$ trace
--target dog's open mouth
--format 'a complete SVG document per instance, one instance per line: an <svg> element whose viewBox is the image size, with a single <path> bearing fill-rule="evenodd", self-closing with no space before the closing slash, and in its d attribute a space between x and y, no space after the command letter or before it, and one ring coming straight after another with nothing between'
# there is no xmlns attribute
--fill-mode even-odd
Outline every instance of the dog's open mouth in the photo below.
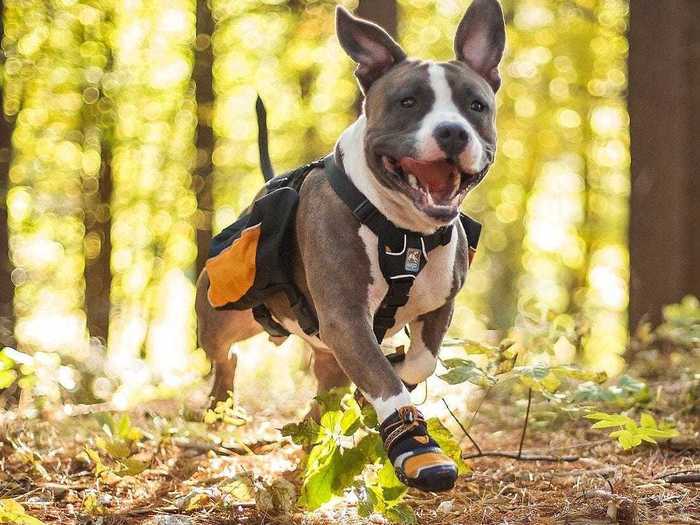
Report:
<svg viewBox="0 0 700 525"><path fill-rule="evenodd" d="M416 206L430 216L450 219L456 216L460 204L467 191L480 180L485 170L474 174L463 171L459 166L457 162L446 159L434 161L422 161L409 157L404 157L399 160L383 155L382 161L385 171L398 179L404 188L411 196Z"/></svg>

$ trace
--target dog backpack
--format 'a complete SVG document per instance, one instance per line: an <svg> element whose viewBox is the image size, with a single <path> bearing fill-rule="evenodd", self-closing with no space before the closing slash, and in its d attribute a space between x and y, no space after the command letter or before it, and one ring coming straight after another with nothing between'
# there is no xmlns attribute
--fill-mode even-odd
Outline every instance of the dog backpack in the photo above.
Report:
<svg viewBox="0 0 700 525"><path fill-rule="evenodd" d="M306 175L322 163L315 162L268 181L262 193L236 222L227 227L212 239L206 269L209 280L208 300L215 309L253 310L254 318L272 335L282 338L290 334L273 319L263 302L280 291L285 294L302 329L309 335L315 335L318 331L318 324L305 299L293 282L292 268L293 240L293 226L299 199L298 191Z"/></svg>

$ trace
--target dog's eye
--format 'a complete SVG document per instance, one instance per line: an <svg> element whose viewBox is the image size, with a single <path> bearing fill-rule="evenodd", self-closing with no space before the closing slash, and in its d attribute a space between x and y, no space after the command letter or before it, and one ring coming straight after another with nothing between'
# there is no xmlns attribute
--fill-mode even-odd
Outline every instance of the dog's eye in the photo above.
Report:
<svg viewBox="0 0 700 525"><path fill-rule="evenodd" d="M474 100L471 104L470 108L474 111L479 112L483 112L486 108L485 104L478 100Z"/></svg>
<svg viewBox="0 0 700 525"><path fill-rule="evenodd" d="M411 108L415 106L416 104L416 99L413 97L407 97L402 99L400 103L403 108Z"/></svg>

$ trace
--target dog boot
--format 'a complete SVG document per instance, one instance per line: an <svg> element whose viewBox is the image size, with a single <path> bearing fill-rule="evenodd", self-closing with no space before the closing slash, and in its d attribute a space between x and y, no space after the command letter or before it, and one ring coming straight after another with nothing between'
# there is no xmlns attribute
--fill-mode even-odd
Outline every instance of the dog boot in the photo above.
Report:
<svg viewBox="0 0 700 525"><path fill-rule="evenodd" d="M437 443L429 436L424 418L420 412L413 406L406 406L399 409L380 425L380 434L383 440L386 452L395 469L397 476L404 484L425 491L439 492L453 489L457 476L457 468L454 462L442 452Z"/></svg>

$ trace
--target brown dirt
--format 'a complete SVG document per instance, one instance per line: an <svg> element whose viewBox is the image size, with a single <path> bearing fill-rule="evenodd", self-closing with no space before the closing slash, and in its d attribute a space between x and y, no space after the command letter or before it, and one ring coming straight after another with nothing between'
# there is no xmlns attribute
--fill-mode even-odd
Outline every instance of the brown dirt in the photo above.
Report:
<svg viewBox="0 0 700 525"><path fill-rule="evenodd" d="M299 448L284 441L274 442L276 424L271 414L259 414L237 437L248 442L255 454L240 455L228 453L220 447L207 451L198 446L205 442L190 429L178 431L190 445L182 447L169 440L146 439L138 456L150 462L150 468L136 477L126 477L105 483L96 481L91 465L80 458L80 451L100 432L90 415L55 421L24 421L6 411L0 420L0 498L12 498L23 504L30 514L50 524L138 524L163 525L214 524L346 524L385 523L381 516L359 519L352 504L342 499L314 513L295 512L286 516L270 517L257 511L254 502L241 502L225 507L217 488L238 473L249 472L269 480L284 477L299 486L298 464L303 455ZM673 441L658 447L643 447L624 453L601 432L591 431L585 423L571 423L559 430L528 431L527 450L556 455L580 455L579 461L562 463L517 461L510 459L485 457L470 460L474 473L461 479L454 491L439 495L411 491L407 501L414 509L421 525L512 524L683 523L700 525L700 484L666 483L666 475L675 472L700 472L700 416L685 416L679 426L685 441ZM510 431L500 431L481 424L473 430L478 441L500 450L516 450L520 433L515 423ZM186 513L178 503L195 489L214 491L193 510ZM97 490L104 503L103 514L86 514L83 502L90 490ZM147 420L142 411L134 416L136 424L151 432L155 419ZM465 451L473 453L464 439Z"/></svg>

